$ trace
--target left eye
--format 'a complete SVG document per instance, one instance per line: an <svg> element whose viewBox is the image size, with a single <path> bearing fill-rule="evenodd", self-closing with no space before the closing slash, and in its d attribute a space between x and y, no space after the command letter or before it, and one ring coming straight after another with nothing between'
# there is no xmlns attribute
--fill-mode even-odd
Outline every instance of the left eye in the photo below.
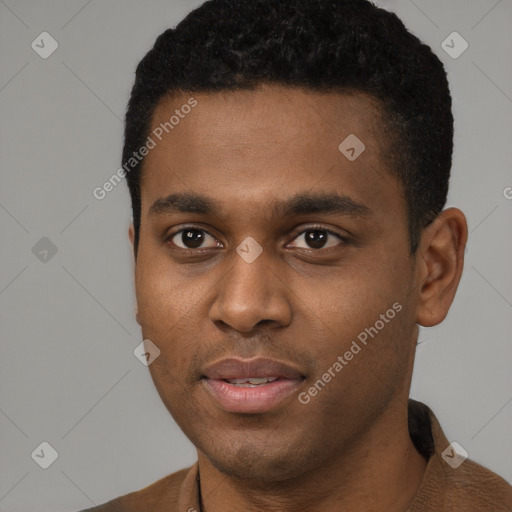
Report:
<svg viewBox="0 0 512 512"><path fill-rule="evenodd" d="M215 238L202 229L192 228L186 228L171 235L168 239L168 241L172 241L175 245L182 249L213 248L220 246ZM200 246L210 238L214 245L203 247Z"/></svg>
<svg viewBox="0 0 512 512"><path fill-rule="evenodd" d="M302 238L307 246L299 246L300 248L311 249L320 249L332 247L337 245L337 243L346 243L346 239L335 233L325 229L312 228L302 232L295 240L299 240ZM334 238L338 239L336 244L336 240L332 240ZM332 241L328 241L330 237Z"/></svg>

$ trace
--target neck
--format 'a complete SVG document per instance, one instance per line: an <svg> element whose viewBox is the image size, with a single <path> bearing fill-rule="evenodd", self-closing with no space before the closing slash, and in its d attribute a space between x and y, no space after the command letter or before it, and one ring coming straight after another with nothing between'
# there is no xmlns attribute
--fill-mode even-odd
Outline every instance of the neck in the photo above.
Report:
<svg viewBox="0 0 512 512"><path fill-rule="evenodd" d="M241 510L252 512L264 510L270 512L328 512L349 510L354 512L392 510L398 512L407 510L421 482L426 466L426 461L416 450L410 438L407 423L407 401L402 399L400 407L391 406L376 420L368 431L347 445L342 452L333 454L332 459L323 461L321 467L311 468L291 479L277 482L237 480L218 471L202 452L198 451L198 461L203 512L233 512Z"/></svg>

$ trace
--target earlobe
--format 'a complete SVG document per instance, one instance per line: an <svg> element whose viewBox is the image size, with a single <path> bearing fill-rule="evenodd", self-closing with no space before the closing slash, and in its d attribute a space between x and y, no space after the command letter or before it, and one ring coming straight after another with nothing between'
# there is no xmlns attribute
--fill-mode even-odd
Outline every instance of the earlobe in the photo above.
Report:
<svg viewBox="0 0 512 512"><path fill-rule="evenodd" d="M444 320L453 301L463 271L464 251L468 234L467 222L463 212L456 208L448 208L439 214L437 218L428 226L424 229L417 255L418 261L418 292L417 323L426 327L437 325Z"/></svg>

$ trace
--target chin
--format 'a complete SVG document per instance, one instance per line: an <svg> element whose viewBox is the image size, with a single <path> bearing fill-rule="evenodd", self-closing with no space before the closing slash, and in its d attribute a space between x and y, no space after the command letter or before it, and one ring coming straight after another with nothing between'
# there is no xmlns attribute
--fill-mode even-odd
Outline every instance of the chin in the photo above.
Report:
<svg viewBox="0 0 512 512"><path fill-rule="evenodd" d="M255 439L239 439L236 444L231 439L226 439L228 446L217 445L213 450L210 443L207 450L201 450L205 456L218 471L236 480L266 483L284 481L298 477L308 470L308 466L312 463L313 457L305 451L304 443L301 443L301 449L291 445L268 445L268 437L266 443L255 443Z"/></svg>
<svg viewBox="0 0 512 512"><path fill-rule="evenodd" d="M211 464L220 472L225 475L236 480L243 481L249 481L253 483L259 482L264 483L288 480L297 476L296 469L291 466L289 458L286 462L286 468L271 461L265 462L261 460L254 461L253 466L241 462L239 458L234 457L228 461L224 456L222 460L214 459L210 459Z"/></svg>

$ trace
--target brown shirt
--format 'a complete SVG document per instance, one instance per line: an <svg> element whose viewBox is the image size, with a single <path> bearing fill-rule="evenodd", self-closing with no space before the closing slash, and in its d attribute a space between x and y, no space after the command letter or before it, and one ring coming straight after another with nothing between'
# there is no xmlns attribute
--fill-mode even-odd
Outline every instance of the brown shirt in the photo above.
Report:
<svg viewBox="0 0 512 512"><path fill-rule="evenodd" d="M466 459L459 465L461 460L451 448L433 412L425 404L409 399L409 429L411 437L417 449L429 461L420 486L412 503L407 512L512 512L512 487L504 479L475 462ZM81 512L201 512L199 501L199 475L197 461L192 467L174 473L141 490L113 500L103 505Z"/></svg>

